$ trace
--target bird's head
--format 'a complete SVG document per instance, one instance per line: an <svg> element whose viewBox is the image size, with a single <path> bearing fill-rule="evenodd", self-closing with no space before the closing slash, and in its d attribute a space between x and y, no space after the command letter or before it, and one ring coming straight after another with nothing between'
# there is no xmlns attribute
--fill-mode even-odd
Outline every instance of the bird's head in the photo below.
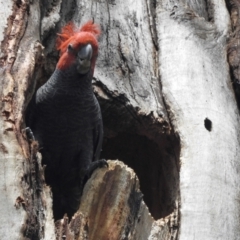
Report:
<svg viewBox="0 0 240 240"><path fill-rule="evenodd" d="M87 74L91 69L93 73L98 53L98 43L97 39L100 34L100 30L98 25L93 23L91 20L83 25L80 29L76 29L73 23L70 23L63 27L61 32L58 36L57 43L57 49L60 50L60 58L57 65L57 68L62 70L66 69L71 66L75 65L79 74Z"/></svg>

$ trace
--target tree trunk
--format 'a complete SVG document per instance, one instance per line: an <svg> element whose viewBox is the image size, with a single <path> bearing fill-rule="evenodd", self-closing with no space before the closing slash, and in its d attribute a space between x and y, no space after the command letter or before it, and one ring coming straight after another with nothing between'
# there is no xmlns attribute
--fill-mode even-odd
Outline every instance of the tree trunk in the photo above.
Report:
<svg viewBox="0 0 240 240"><path fill-rule="evenodd" d="M239 192L240 151L239 146L239 112L231 80L232 76L238 99L238 28L239 24L238 1L226 1L227 7L223 0L173 0L149 1L139 0L124 2L119 0L103 1L69 0L37 1L9 0L1 2L1 78L2 116L0 120L1 129L0 158L1 215L0 238L4 239L137 239L238 239L240 229ZM104 128L104 140L102 158L109 159L109 168L96 170L85 186L79 210L69 223L66 216L54 224L52 217L50 188L44 184L44 169L41 164L41 156L37 152L38 147L37 142L29 142L26 137L24 116L26 107L36 89L50 77L58 60L58 53L55 48L56 35L67 22L72 21L78 26L90 19L101 25L100 49L93 81L93 87L102 109ZM230 70L227 59L227 49L229 54Z"/></svg>

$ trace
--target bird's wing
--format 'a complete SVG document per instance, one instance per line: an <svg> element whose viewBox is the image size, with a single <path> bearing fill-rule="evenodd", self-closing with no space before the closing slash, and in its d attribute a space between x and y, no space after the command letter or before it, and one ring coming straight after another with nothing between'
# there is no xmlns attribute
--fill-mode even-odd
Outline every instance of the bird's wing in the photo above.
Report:
<svg viewBox="0 0 240 240"><path fill-rule="evenodd" d="M93 161L95 161L99 160L101 151L102 150L103 134L103 130L102 117L99 121L99 123L96 128L95 131L96 131L94 138L94 152Z"/></svg>

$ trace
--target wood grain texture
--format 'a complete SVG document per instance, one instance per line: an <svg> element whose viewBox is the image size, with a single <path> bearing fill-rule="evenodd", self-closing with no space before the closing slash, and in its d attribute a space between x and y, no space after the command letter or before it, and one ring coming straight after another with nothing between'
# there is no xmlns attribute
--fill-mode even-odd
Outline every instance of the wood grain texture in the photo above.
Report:
<svg viewBox="0 0 240 240"><path fill-rule="evenodd" d="M39 66L42 58L42 46L39 41L39 26L40 22L39 3L30 3L26 1L16 2L8 1L9 7L12 3L12 11L7 20L8 24L5 30L5 25L0 26L4 29L4 40L1 43L1 109L2 115L1 120L1 147L2 151L1 158L1 189L6 189L1 193L2 205L0 209L1 215L4 220L0 228L0 239L43 239L46 232L50 239L54 239L54 233L53 222L51 218L51 211L47 212L51 207L51 201L49 189L44 186L43 171L41 164L40 157L36 155L36 148L29 152L29 147L23 130L24 126L24 112L27 102L34 90L34 81L30 84L31 80L37 76L36 66ZM47 221L51 224L45 225ZM1 7L8 7L2 4Z"/></svg>
<svg viewBox="0 0 240 240"><path fill-rule="evenodd" d="M162 220L156 221L151 217L145 204L142 199L142 194L139 188L139 181L134 171L119 161L108 161L109 165L109 169L101 169L95 172L87 183L85 187L81 203L79 210L68 225L67 218L59 221L56 224L58 235L57 239L61 239L61 236L65 235L68 240L76 239L80 240L87 239L111 240L112 239L135 239L142 240L149 239L153 240L162 239L170 239L172 235L170 227L171 216Z"/></svg>

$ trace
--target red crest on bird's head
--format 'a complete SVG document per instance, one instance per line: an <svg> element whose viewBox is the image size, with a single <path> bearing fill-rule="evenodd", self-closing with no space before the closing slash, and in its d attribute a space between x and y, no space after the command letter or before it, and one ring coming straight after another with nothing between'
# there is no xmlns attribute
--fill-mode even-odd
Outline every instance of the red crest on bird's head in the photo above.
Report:
<svg viewBox="0 0 240 240"><path fill-rule="evenodd" d="M71 22L62 28L61 32L58 36L56 43L56 46L57 50L60 50L60 55L61 57L57 65L57 68L62 69L67 68L71 63L74 59L74 56L70 55L67 51L69 45L70 43L73 49L73 50L77 52L82 46L89 44L91 44L91 45L93 49L93 57L92 62L93 60L93 66L92 67L94 68L98 52L98 43L97 39L100 35L101 32L99 26L91 21L89 21L83 25L80 29L77 29L75 25Z"/></svg>

